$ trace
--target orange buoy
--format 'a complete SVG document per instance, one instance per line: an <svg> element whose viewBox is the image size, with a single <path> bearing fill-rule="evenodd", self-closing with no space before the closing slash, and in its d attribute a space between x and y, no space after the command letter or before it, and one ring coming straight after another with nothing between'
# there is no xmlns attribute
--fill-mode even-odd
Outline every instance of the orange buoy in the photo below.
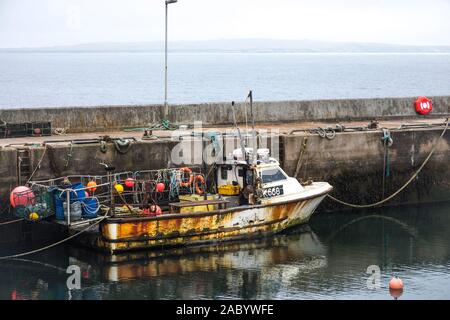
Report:
<svg viewBox="0 0 450 320"><path fill-rule="evenodd" d="M97 189L97 183L94 181L89 181L87 184L88 190L89 192L94 193Z"/></svg>
<svg viewBox="0 0 450 320"><path fill-rule="evenodd" d="M404 286L402 280L398 277L396 276L392 278L389 283L389 288L393 290L403 290Z"/></svg>
<svg viewBox="0 0 450 320"><path fill-rule="evenodd" d="M35 196L33 192L29 187L23 186L19 186L15 188L11 191L10 198L10 202L11 206L15 208L18 205L25 206L29 205L33 205L35 202Z"/></svg>

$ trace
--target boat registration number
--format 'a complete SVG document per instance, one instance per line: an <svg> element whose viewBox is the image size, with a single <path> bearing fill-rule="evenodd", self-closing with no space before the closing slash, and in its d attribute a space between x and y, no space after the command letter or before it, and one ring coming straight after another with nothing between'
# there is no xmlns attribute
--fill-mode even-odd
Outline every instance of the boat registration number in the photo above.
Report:
<svg viewBox="0 0 450 320"><path fill-rule="evenodd" d="M265 198L279 196L284 194L283 185L279 185L281 186L277 186L263 189L263 197Z"/></svg>

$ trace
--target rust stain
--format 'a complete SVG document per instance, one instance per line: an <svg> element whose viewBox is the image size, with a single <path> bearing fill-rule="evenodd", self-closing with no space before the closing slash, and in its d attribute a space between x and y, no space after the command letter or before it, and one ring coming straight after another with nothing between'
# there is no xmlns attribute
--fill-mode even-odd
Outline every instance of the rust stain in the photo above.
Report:
<svg viewBox="0 0 450 320"><path fill-rule="evenodd" d="M99 247L111 252L145 248L160 247L164 245L182 245L200 241L206 241L219 240L243 236L249 237L263 233L271 233L280 231L288 225L303 223L304 217L296 215L304 209L309 200L299 202L295 202L269 207L257 208L258 212L252 208L242 211L232 211L220 214L179 217L171 219L122 221L118 222L108 222L111 226L111 233L107 227L108 223L104 224L101 229L103 237L97 241ZM117 233L113 233L116 226Z"/></svg>

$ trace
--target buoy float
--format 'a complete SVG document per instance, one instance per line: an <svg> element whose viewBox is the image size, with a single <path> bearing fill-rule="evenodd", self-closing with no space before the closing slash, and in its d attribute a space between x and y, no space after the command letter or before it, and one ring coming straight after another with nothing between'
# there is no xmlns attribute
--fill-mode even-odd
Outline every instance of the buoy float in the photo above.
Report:
<svg viewBox="0 0 450 320"><path fill-rule="evenodd" d="M119 184L115 184L114 187L115 188L116 192L120 194L124 192L124 189L123 185Z"/></svg>
<svg viewBox="0 0 450 320"><path fill-rule="evenodd" d="M157 183L156 187L156 191L159 193L164 192L165 188L165 184L160 182L161 183Z"/></svg>
<svg viewBox="0 0 450 320"><path fill-rule="evenodd" d="M393 290L403 290L404 286L402 280L398 277L396 276L392 278L389 283L389 288Z"/></svg>
<svg viewBox="0 0 450 320"><path fill-rule="evenodd" d="M30 213L29 218L29 220L34 221L38 220L39 219L39 215L35 212L31 212L33 213Z"/></svg>
<svg viewBox="0 0 450 320"><path fill-rule="evenodd" d="M89 181L87 184L88 190L89 192L94 193L97 189L97 183L94 181Z"/></svg>
<svg viewBox="0 0 450 320"><path fill-rule="evenodd" d="M133 188L135 184L135 180L132 178L127 178L125 181L125 186L129 188Z"/></svg>
<svg viewBox="0 0 450 320"><path fill-rule="evenodd" d="M35 200L35 196L33 192L29 187L23 186L19 186L15 188L11 191L10 198L10 202L11 206L15 208L16 206L21 205L23 206L30 205L34 204Z"/></svg>

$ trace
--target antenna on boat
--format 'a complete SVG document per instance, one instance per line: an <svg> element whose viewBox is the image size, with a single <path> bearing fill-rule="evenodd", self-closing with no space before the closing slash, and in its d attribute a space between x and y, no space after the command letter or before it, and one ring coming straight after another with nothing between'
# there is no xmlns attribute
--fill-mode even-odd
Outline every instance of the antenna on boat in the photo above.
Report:
<svg viewBox="0 0 450 320"><path fill-rule="evenodd" d="M107 164L103 162L100 162L99 164L104 167L107 173L107 177L109 186L110 200L110 210L112 210L111 213L112 216L115 216L115 204L113 192L112 179L111 173L115 170L115 167L110 166Z"/></svg>
<svg viewBox="0 0 450 320"><path fill-rule="evenodd" d="M244 159L248 162L248 160L246 154L245 146L243 141L242 138L241 134L240 129L237 124L235 112L235 103L236 102L232 101L232 110L234 125L238 132L238 136L240 141L241 150L243 154Z"/></svg>
<svg viewBox="0 0 450 320"><path fill-rule="evenodd" d="M252 90L250 90L248 96L248 97L250 101L250 109L252 121L252 129L253 145L252 164L256 165L257 153L257 140L255 127L255 123L253 109L253 95Z"/></svg>

